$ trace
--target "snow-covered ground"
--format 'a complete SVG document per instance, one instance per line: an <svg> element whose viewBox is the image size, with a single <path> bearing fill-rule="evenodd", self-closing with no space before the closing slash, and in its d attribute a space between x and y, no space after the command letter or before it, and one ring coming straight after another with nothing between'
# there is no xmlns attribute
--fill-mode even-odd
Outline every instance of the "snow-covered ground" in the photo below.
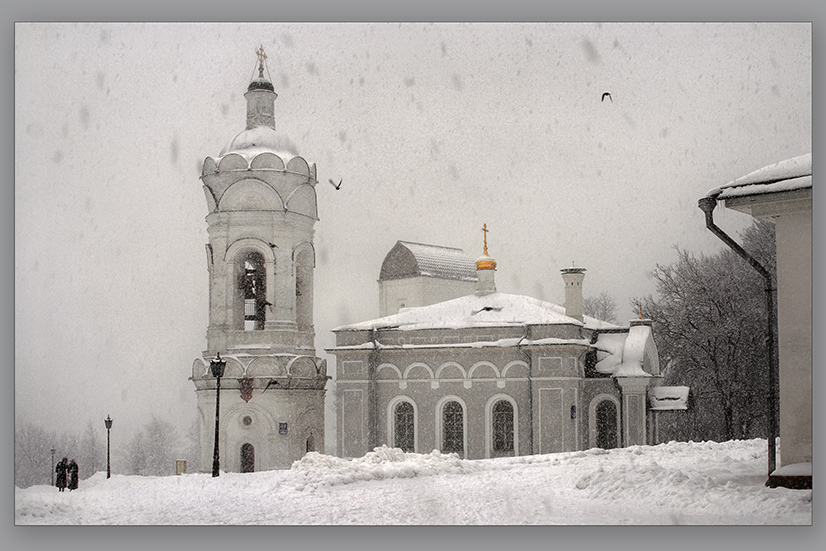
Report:
<svg viewBox="0 0 826 551"><path fill-rule="evenodd" d="M381 447L359 459L347 460L311 452L289 470L251 473L222 473L217 479L202 473L163 477L114 475L108 480L102 471L82 482L77 491L61 493L51 486L15 489L15 525L351 525L510 525L514 524L635 525L687 524L716 525L808 525L812 523L812 491L766 488L766 440L669 444L485 460L461 460L453 454L414 454Z"/></svg>

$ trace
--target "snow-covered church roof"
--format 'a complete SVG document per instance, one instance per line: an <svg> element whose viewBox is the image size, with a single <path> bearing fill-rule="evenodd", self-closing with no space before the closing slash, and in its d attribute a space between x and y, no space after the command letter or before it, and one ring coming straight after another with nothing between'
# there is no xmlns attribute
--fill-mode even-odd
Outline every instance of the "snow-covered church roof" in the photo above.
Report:
<svg viewBox="0 0 826 551"><path fill-rule="evenodd" d="M586 316L583 322L566 315L564 307L527 296L498 293L492 293L485 295L470 295L427 306L402 309L397 314L336 328L332 331L355 331L377 329L417 330L424 329L457 329L477 327L490 327L519 326L533 324L564 324L581 325L591 329L619 328L619 326Z"/></svg>
<svg viewBox="0 0 826 551"><path fill-rule="evenodd" d="M380 280L388 280L419 276L433 277L445 279L476 281L475 263L461 249L403 241L397 241L396 245L390 250L383 261L380 273Z"/></svg>
<svg viewBox="0 0 826 551"><path fill-rule="evenodd" d="M751 172L724 185L709 190L707 196L725 200L729 198L796 190L812 187L812 155L810 153L784 160Z"/></svg>

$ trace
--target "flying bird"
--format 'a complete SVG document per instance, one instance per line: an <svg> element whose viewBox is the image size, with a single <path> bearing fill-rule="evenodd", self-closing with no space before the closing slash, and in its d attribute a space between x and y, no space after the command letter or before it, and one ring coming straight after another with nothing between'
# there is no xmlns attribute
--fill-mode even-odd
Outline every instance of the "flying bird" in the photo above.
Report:
<svg viewBox="0 0 826 551"><path fill-rule="evenodd" d="M329 183L337 190L339 190L341 186L342 180L341 178L340 181L337 186L332 179L329 179Z"/></svg>
<svg viewBox="0 0 826 551"><path fill-rule="evenodd" d="M606 97L612 102L613 102L611 94L609 92L604 92L602 95L602 97L601 101L603 101L607 98Z"/></svg>
<svg viewBox="0 0 826 551"><path fill-rule="evenodd" d="M277 385L279 384L277 380L273 379L271 379L266 386L262 392L262 394L271 386Z"/></svg>

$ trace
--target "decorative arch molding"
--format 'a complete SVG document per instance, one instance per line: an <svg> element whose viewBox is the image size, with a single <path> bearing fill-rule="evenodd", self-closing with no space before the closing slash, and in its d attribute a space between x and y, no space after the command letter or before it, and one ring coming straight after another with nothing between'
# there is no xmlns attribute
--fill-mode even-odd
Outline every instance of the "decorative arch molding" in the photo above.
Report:
<svg viewBox="0 0 826 551"><path fill-rule="evenodd" d="M403 375L403 379L409 380L409 376L412 370L420 367L425 369L429 375L429 379L434 379L434 374L432 368L426 364L422 362L414 362L407 367L404 371Z"/></svg>
<svg viewBox="0 0 826 551"><path fill-rule="evenodd" d="M208 186L204 185L203 189L207 203L208 208L208 212L213 213L218 210L218 204L216 199L212 191Z"/></svg>
<svg viewBox="0 0 826 551"><path fill-rule="evenodd" d="M235 423L238 419L242 419L245 415L249 415L253 420L252 425L253 427L260 423L264 423L264 430L259 430L254 433L259 435L259 438L268 434L276 433L277 428L277 424L271 413L264 408L257 405L252 402L245 402L231 406L225 413L222 407L221 424L226 426L230 423ZM224 431L226 435L226 428Z"/></svg>
<svg viewBox="0 0 826 551"><path fill-rule="evenodd" d="M247 237L238 239L229 245L224 256L224 262L229 263L233 262L239 255L253 250L262 254L266 263L271 263L275 262L275 257L272 249L267 242L257 238L251 238Z"/></svg>
<svg viewBox="0 0 826 551"><path fill-rule="evenodd" d="M467 379L468 377L467 371L457 362L450 361L446 362L437 368L435 375L436 379L442 379L442 373L447 369L457 369L460 371L462 379Z"/></svg>
<svg viewBox="0 0 826 551"><path fill-rule="evenodd" d="M286 367L288 374L293 377L303 377L312 378L317 377L319 373L318 366L314 357L305 355L300 355L290 359Z"/></svg>
<svg viewBox="0 0 826 551"><path fill-rule="evenodd" d="M468 372L468 378L474 378L474 376L479 376L475 374L477 371L481 371L485 368L491 368L494 373L494 377L498 379L501 377L499 370L493 363L486 361L479 361L472 366Z"/></svg>
<svg viewBox="0 0 826 551"><path fill-rule="evenodd" d="M402 372L396 365L388 363L383 363L378 366L376 370L377 378L384 379L402 379ZM396 377L380 377L381 371L385 371L391 374L395 373Z"/></svg>
<svg viewBox="0 0 826 551"><path fill-rule="evenodd" d="M396 447L395 422L395 410L397 405L402 402L409 402L413 408L413 452L418 454L419 446L418 434L419 430L419 416L418 407L415 401L410 397L406 395L399 395L391 399L388 405L386 417L387 421L387 438L389 447Z"/></svg>
<svg viewBox="0 0 826 551"><path fill-rule="evenodd" d="M588 421L589 427L589 448L596 447L598 432L596 412L597 408L602 402L607 401L614 403L616 412L616 426L617 440L616 447L621 447L621 436L622 432L621 417L621 404L619 399L611 394L602 393L597 395L590 401Z"/></svg>
<svg viewBox="0 0 826 551"><path fill-rule="evenodd" d="M193 363L192 374L193 379L198 379L203 378L207 376L209 371L209 362L202 358L196 358Z"/></svg>
<svg viewBox="0 0 826 551"><path fill-rule="evenodd" d="M250 377L277 377L286 375L286 369L279 360L271 356L261 356L253 359L246 368L246 375Z"/></svg>
<svg viewBox="0 0 826 551"><path fill-rule="evenodd" d="M229 153L221 158L219 162L218 161L217 171L222 172L230 170L246 170L249 166L247 160L242 156L236 153Z"/></svg>
<svg viewBox="0 0 826 551"><path fill-rule="evenodd" d="M285 165L283 159L273 152L262 152L255 156L249 163L249 168L252 170L262 169L277 170L283 171L285 169Z"/></svg>
<svg viewBox="0 0 826 551"><path fill-rule="evenodd" d="M237 357L231 356L226 356L224 359L226 360L226 364L223 378L242 378L245 373L245 365Z"/></svg>
<svg viewBox="0 0 826 551"><path fill-rule="evenodd" d="M511 395L500 393L491 397L487 402L485 406L485 458L490 458L492 453L493 443L493 408L495 404L503 400L509 402L513 409L513 434L514 448L513 453L514 457L519 456L519 422L519 411L517 402Z"/></svg>
<svg viewBox="0 0 826 551"><path fill-rule="evenodd" d="M299 264L303 256L309 255L311 259L311 265L307 267L316 268L316 257L313 243L309 241L304 241L299 243L293 248L292 257L293 262Z"/></svg>
<svg viewBox="0 0 826 551"><path fill-rule="evenodd" d="M462 409L463 435L463 459L466 459L468 454L468 432L467 428L468 418L468 409L464 400L456 395L444 395L437 403L435 409L435 434L436 436L435 445L437 449L441 450L443 442L444 427L443 422L443 409L446 404L454 401L459 403Z"/></svg>
<svg viewBox="0 0 826 551"><path fill-rule="evenodd" d="M223 192L218 200L219 210L224 211L285 211L285 204L283 199L276 189L262 180L254 178L247 178L231 184Z"/></svg>
<svg viewBox="0 0 826 551"><path fill-rule="evenodd" d="M505 365L502 371L502 377L505 378L509 377L511 371L517 371L524 370L524 376L529 376L529 367L527 363L521 360L514 360Z"/></svg>
<svg viewBox="0 0 826 551"><path fill-rule="evenodd" d="M310 184L303 184L294 189L290 194L284 204L285 210L317 219L317 196L314 186Z"/></svg>
<svg viewBox="0 0 826 551"><path fill-rule="evenodd" d="M300 156L295 156L287 162L286 169L287 171L296 173L304 175L309 177L311 174L310 168L306 160Z"/></svg>

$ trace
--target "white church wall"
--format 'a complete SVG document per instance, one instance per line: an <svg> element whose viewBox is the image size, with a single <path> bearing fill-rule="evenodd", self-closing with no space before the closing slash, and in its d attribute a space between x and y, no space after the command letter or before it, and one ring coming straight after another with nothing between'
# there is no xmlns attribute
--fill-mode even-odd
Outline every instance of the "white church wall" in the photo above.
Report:
<svg viewBox="0 0 826 551"><path fill-rule="evenodd" d="M812 461L812 241L812 224L811 211L780 216L775 220L777 251L777 297L780 380L780 433L781 443L780 464L785 465Z"/></svg>

